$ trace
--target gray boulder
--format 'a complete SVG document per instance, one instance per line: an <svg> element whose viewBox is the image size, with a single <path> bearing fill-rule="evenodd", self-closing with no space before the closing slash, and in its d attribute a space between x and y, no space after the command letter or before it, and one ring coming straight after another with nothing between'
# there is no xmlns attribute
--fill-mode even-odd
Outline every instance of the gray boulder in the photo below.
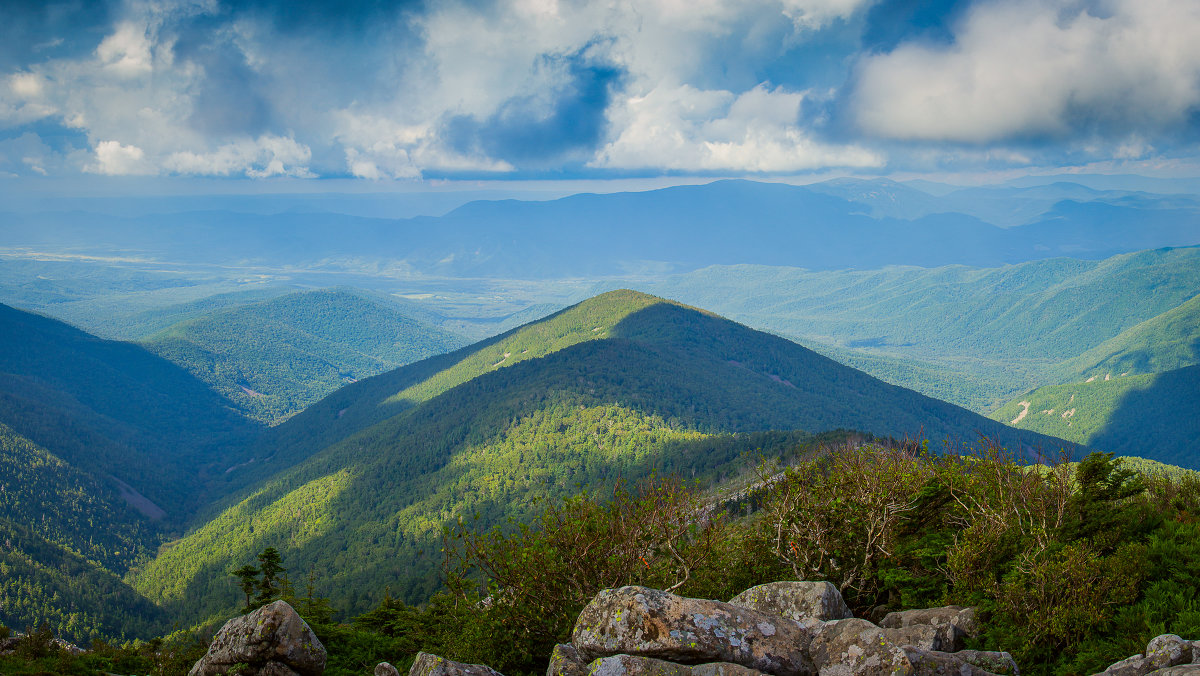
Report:
<svg viewBox="0 0 1200 676"><path fill-rule="evenodd" d="M988 672L1004 676L1018 676L1019 670L1012 656L1007 652L971 650L962 650L952 654L965 661Z"/></svg>
<svg viewBox="0 0 1200 676"><path fill-rule="evenodd" d="M687 598L645 587L629 586L601 591L581 612L574 627L571 642L583 657L593 659L623 654L662 659L683 664L730 662L776 676L805 676L817 673L807 649L821 623L814 621L805 624L722 602Z"/></svg>
<svg viewBox="0 0 1200 676"><path fill-rule="evenodd" d="M545 676L588 676L588 662L581 657L575 647L570 644L557 644L552 651Z"/></svg>
<svg viewBox="0 0 1200 676"><path fill-rule="evenodd" d="M1012 671L995 672L968 659L961 653L950 653L938 651L928 651L906 646L905 650L913 667L915 676L999 676L999 674L1015 674L1015 663L1011 665ZM1004 669L1009 665L999 665Z"/></svg>
<svg viewBox="0 0 1200 676"><path fill-rule="evenodd" d="M1151 676L1200 676L1200 663L1187 664L1169 667L1151 672Z"/></svg>
<svg viewBox="0 0 1200 676"><path fill-rule="evenodd" d="M243 616L229 620L215 635L206 654L191 669L188 676L210 676L225 675L235 663L249 665L239 673L253 676L319 676L323 673L327 657L325 649L316 636L290 605L283 601L276 601Z"/></svg>
<svg viewBox="0 0 1200 676"><path fill-rule="evenodd" d="M1151 639L1144 654L1134 655L1111 665L1100 674L1104 676L1144 676L1173 668L1192 665L1195 657L1194 643L1172 634L1164 634Z"/></svg>
<svg viewBox="0 0 1200 676"><path fill-rule="evenodd" d="M659 659L629 655L616 655L596 659L588 665L587 672L590 676L692 676L692 671L690 667Z"/></svg>
<svg viewBox="0 0 1200 676"><path fill-rule="evenodd" d="M762 676L762 672L740 665L731 663L722 662L702 664L692 667L692 672L693 676Z"/></svg>
<svg viewBox="0 0 1200 676"><path fill-rule="evenodd" d="M954 652L961 649L966 638L976 636L980 630L974 609L957 606L947 606L936 608L911 610L889 613L882 618L878 626L887 629L895 629L923 625L942 628L943 634L941 651Z"/></svg>
<svg viewBox="0 0 1200 676"><path fill-rule="evenodd" d="M810 644L810 654L821 676L897 676L914 673L914 668L904 649L889 640L882 629L866 620L853 618L826 622Z"/></svg>
<svg viewBox="0 0 1200 676"><path fill-rule="evenodd" d="M393 665L387 662L380 662L375 668L373 672L374 676L400 676L397 668Z"/></svg>
<svg viewBox="0 0 1200 676"><path fill-rule="evenodd" d="M892 643L902 646L910 646L928 651L953 651L956 646L954 629L948 625L911 625L909 626L883 629L883 633Z"/></svg>
<svg viewBox="0 0 1200 676"><path fill-rule="evenodd" d="M409 672L409 676L502 676L501 674L488 666L462 663L445 659L433 654L423 652L419 652Z"/></svg>
<svg viewBox="0 0 1200 676"><path fill-rule="evenodd" d="M836 586L828 582L784 581L758 585L739 594L728 602L733 605L802 622L811 619L823 621L845 619L854 617Z"/></svg>

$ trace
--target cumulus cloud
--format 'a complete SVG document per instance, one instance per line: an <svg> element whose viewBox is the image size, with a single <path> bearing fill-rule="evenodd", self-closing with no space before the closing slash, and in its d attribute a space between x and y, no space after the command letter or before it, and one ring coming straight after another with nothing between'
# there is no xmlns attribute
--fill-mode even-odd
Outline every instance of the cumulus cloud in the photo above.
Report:
<svg viewBox="0 0 1200 676"><path fill-rule="evenodd" d="M265 135L256 139L244 139L237 142L225 144L211 152L183 151L172 153L163 160L162 165L166 170L179 174L225 176L240 173L253 178L263 178L275 176L286 176L308 178L315 176L307 166L311 159L311 149L293 139L269 135Z"/></svg>
<svg viewBox="0 0 1200 676"><path fill-rule="evenodd" d="M904 44L890 52L866 58L861 67L852 101L856 122L870 134L894 139L957 142L981 144L1007 140L1094 137L1115 139L1127 154L1144 145L1138 134L1170 132L1190 123L1200 104L1200 3L1171 0L1101 0L1087 4L1068 0L1008 0L978 4L965 16L950 45Z"/></svg>
<svg viewBox="0 0 1200 676"><path fill-rule="evenodd" d="M94 162L86 166L84 170L94 173L109 175L149 175L157 173L156 168L148 161L143 150L135 145L125 145L113 140L108 140L97 143L94 150Z"/></svg>
<svg viewBox="0 0 1200 676"><path fill-rule="evenodd" d="M599 152L593 166L622 169L656 167L678 170L730 170L750 172L791 172L830 166L849 167L874 167L882 165L883 159L878 154L856 146L834 146L815 141L797 125L803 95L760 86L738 95L725 91L702 91L685 85L671 89L657 89L642 97L629 98L614 116L614 123L621 131L618 137Z"/></svg>

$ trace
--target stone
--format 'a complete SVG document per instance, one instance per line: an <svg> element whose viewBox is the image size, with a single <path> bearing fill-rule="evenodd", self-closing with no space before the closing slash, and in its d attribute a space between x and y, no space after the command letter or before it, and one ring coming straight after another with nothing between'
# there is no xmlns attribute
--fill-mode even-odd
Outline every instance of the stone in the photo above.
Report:
<svg viewBox="0 0 1200 676"><path fill-rule="evenodd" d="M1114 663L1101 672L1104 676L1143 676L1151 671L1145 665L1145 659L1143 655L1139 654Z"/></svg>
<svg viewBox="0 0 1200 676"><path fill-rule="evenodd" d="M821 676L878 676L889 675L902 676L914 673L914 668L904 649L888 640L883 629L863 619L851 618L824 623L810 645L810 655Z"/></svg>
<svg viewBox="0 0 1200 676"><path fill-rule="evenodd" d="M319 676L323 673L327 657L325 649L314 633L290 605L283 601L276 601L243 616L229 620L215 635L206 654L191 669L188 676L213 676L226 674L233 664L246 664L250 667L240 672L249 676Z"/></svg>
<svg viewBox="0 0 1200 676"><path fill-rule="evenodd" d="M589 664L587 673L591 676L692 676L692 669L687 666L659 659L624 654L595 659Z"/></svg>
<svg viewBox="0 0 1200 676"><path fill-rule="evenodd" d="M574 627L571 642L583 657L592 659L622 654L656 658L691 665L712 662L731 662L775 676L804 676L817 673L807 650L820 624L814 620L806 624L717 601L685 598L667 592L636 586L602 590L581 612Z"/></svg>
<svg viewBox="0 0 1200 676"><path fill-rule="evenodd" d="M762 676L762 672L737 664L721 662L719 663L709 663L693 666L692 671L693 676Z"/></svg>
<svg viewBox="0 0 1200 676"><path fill-rule="evenodd" d="M954 639L954 629L949 625L911 625L909 626L883 629L884 634L892 643L902 646L910 646L929 651L953 650L956 646Z"/></svg>
<svg viewBox="0 0 1200 676"><path fill-rule="evenodd" d="M996 674L962 658L958 653L949 653L940 651L924 650L918 648L906 647L905 651L913 667L915 676L997 676Z"/></svg>
<svg viewBox="0 0 1200 676"><path fill-rule="evenodd" d="M588 662L583 659L572 644L558 644L553 648L545 676L588 676Z"/></svg>
<svg viewBox="0 0 1200 676"><path fill-rule="evenodd" d="M1200 676L1200 663L1194 663L1192 664L1186 664L1169 667L1150 672L1150 676Z"/></svg>
<svg viewBox="0 0 1200 676"><path fill-rule="evenodd" d="M961 650L953 654L961 659L986 671L1003 676L1017 676L1019 672L1018 666L1009 652L972 650Z"/></svg>
<svg viewBox="0 0 1200 676"><path fill-rule="evenodd" d="M927 625L937 627L948 627L940 651L955 652L962 649L965 639L978 635L979 627L974 609L957 606L947 606L936 608L911 610L888 613L880 621L879 626L886 629L893 629L921 625Z"/></svg>
<svg viewBox="0 0 1200 676"><path fill-rule="evenodd" d="M1192 643L1172 634L1164 634L1150 640L1144 653L1146 665L1151 671L1191 663L1193 659Z"/></svg>
<svg viewBox="0 0 1200 676"><path fill-rule="evenodd" d="M783 581L755 586L739 594L728 602L733 605L798 621L813 619L823 621L845 619L854 617L837 588L829 582Z"/></svg>
<svg viewBox="0 0 1200 676"><path fill-rule="evenodd" d="M397 668L393 665L387 662L381 662L374 668L374 676L400 676Z"/></svg>
<svg viewBox="0 0 1200 676"><path fill-rule="evenodd" d="M431 653L419 652L409 672L409 676L502 676L501 674L488 666L462 663L445 659Z"/></svg>

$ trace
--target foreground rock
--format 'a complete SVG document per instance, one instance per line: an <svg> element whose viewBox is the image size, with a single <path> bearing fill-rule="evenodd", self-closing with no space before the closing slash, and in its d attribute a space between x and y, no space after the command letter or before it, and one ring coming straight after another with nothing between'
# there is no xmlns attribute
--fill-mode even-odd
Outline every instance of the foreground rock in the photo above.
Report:
<svg viewBox="0 0 1200 676"><path fill-rule="evenodd" d="M662 659L683 664L697 664L709 662L730 662L778 676L807 676L818 672L807 652L820 622L811 621L808 625L722 602L687 598L644 587L631 586L601 591L581 613L574 627L571 642L582 657L593 659L623 654Z"/></svg>
<svg viewBox="0 0 1200 676"><path fill-rule="evenodd" d="M431 653L419 652L409 672L409 676L501 676L503 675L488 666L462 663L448 660Z"/></svg>
<svg viewBox="0 0 1200 676"><path fill-rule="evenodd" d="M276 601L241 617L230 620L215 635L205 656L194 665L188 676L214 676L227 674L233 665L243 665L239 673L246 676L319 676L323 673L327 657L325 649L314 633L290 605L283 601Z"/></svg>
<svg viewBox="0 0 1200 676"><path fill-rule="evenodd" d="M1136 655L1111 665L1098 676L1144 676L1151 674L1158 676L1182 676L1186 674L1195 674L1200 676L1200 641L1188 641L1174 634L1166 634L1155 637L1148 643L1145 653Z"/></svg>
<svg viewBox="0 0 1200 676"><path fill-rule="evenodd" d="M837 676L897 674L911 674L915 671L903 647L894 643L888 639L883 629L866 620L851 618L825 623L811 645L811 658L818 668L821 676Z"/></svg>
<svg viewBox="0 0 1200 676"><path fill-rule="evenodd" d="M838 588L828 582L784 581L755 586L739 594L728 602L733 605L802 622L809 620L825 621L847 619L853 617Z"/></svg>
<svg viewBox="0 0 1200 676"><path fill-rule="evenodd" d="M689 666L652 658L627 655L616 655L595 660L587 666L587 673L593 676L763 676L760 672L734 663L711 663L694 666Z"/></svg>
<svg viewBox="0 0 1200 676"><path fill-rule="evenodd" d="M938 608L913 610L889 613L881 619L878 626L890 630L913 629L923 627L932 627L936 632L936 637L931 640L935 645L928 647L921 645L926 649L953 652L963 649L965 639L978 635L979 628L974 609L957 606L947 606ZM918 633L924 630L916 629Z"/></svg>

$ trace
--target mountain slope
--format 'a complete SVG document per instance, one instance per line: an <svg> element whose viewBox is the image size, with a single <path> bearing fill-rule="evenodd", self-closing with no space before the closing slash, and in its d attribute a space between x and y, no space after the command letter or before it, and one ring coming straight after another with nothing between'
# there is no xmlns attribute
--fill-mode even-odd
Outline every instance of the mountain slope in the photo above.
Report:
<svg viewBox="0 0 1200 676"><path fill-rule="evenodd" d="M1087 381L1039 388L1000 408L993 417L1017 427L1055 436L1121 455L1135 455L1187 468L1200 469L1200 397L1200 364L1161 373L1123 376L1108 374L1089 377Z"/></svg>
<svg viewBox="0 0 1200 676"><path fill-rule="evenodd" d="M1078 356L1063 363L1056 369L1064 380L1083 380L1092 376L1158 373L1200 363L1200 294L1185 302L1128 329Z"/></svg>
<svg viewBox="0 0 1200 676"><path fill-rule="evenodd" d="M148 514L178 520L205 499L213 479L223 478L226 468L242 461L242 450L259 428L231 409L221 397L180 368L134 344L102 340L54 320L0 304L0 423L74 467L92 476L120 481L131 488L122 492L130 503Z"/></svg>
<svg viewBox="0 0 1200 676"><path fill-rule="evenodd" d="M6 544L0 554L0 625L22 628L48 622L57 635L78 643L100 637L149 636L165 630L164 614L120 580L127 569L151 555L159 542L157 525L122 500L120 487L77 470L0 423L0 539Z"/></svg>
<svg viewBox="0 0 1200 676"><path fill-rule="evenodd" d="M211 386L252 417L265 422L275 422L307 406L345 384L460 346L464 342L458 337L404 315L397 304L347 290L333 289L293 293L261 302L248 304L178 323L146 339L143 344L153 352L180 365Z"/></svg>
<svg viewBox="0 0 1200 676"><path fill-rule="evenodd" d="M950 393L953 401L979 411L992 410L1014 396L1047 382L1047 376L1061 361L1073 359L1145 321L1174 310L1200 294L1200 247L1128 253L1101 261L1055 259L994 268L940 267L828 272L761 266L720 266L707 268L642 287L650 292L708 308L758 328L883 359L872 373L907 387L922 389L925 378L908 378L904 368L892 368L897 361L932 365L977 386L936 390L939 395Z"/></svg>
<svg viewBox="0 0 1200 676"><path fill-rule="evenodd" d="M763 431L853 429L896 436L926 434L936 442L949 437L972 444L978 433L993 435L1019 449L1040 445L1053 453L1055 440L1010 429L962 409L881 382L778 337L757 332L714 315L630 291L614 291L488 341L348 386L273 430L276 457L241 470L263 473L286 467L181 540L165 548L136 578L135 587L195 622L228 608L238 597L227 572L267 546L279 547L292 570L327 570L321 588L342 608L358 613L377 601L386 585L409 600L418 601L433 590L440 530L445 521L480 515L482 526L529 514L536 499L569 493L576 482L601 492L620 478L635 479L653 471L700 475L725 469L743 453L780 441Z"/></svg>

